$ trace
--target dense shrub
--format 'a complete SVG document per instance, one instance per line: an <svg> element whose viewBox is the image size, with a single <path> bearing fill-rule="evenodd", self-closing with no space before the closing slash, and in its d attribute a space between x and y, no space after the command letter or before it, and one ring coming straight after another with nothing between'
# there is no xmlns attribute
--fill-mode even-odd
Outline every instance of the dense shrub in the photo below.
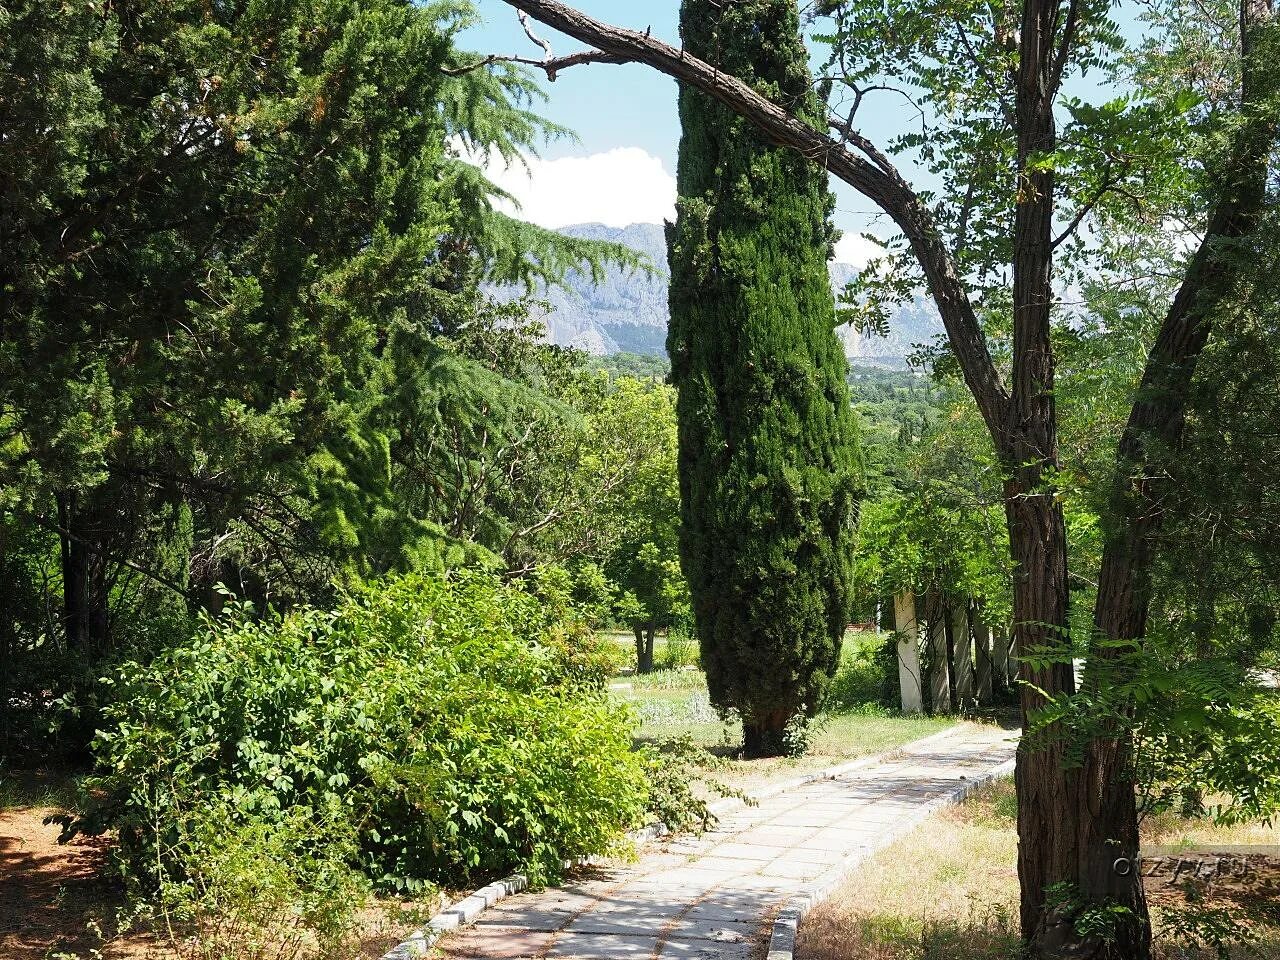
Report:
<svg viewBox="0 0 1280 960"><path fill-rule="evenodd" d="M467 574L441 578L407 577L380 582L345 595L334 612L308 610L260 618L241 605L149 664L128 663L114 680L113 703L94 745L102 773L92 785L100 796L83 829L118 828L125 862L144 870L155 850L167 848L180 805L222 803L242 817L272 820L339 808L355 830L361 866L378 885L414 889L435 878L460 879L522 866L540 878L555 874L565 858L599 853L642 817L648 797L646 757L632 752L626 715L607 699L593 656L582 653L586 635L538 597L486 576Z"/></svg>
<svg viewBox="0 0 1280 960"><path fill-rule="evenodd" d="M155 897L142 916L152 912L181 960L348 960L361 956L361 910L368 903L369 881L351 865L357 851L354 829L338 806L316 817L298 807L280 817L247 816L222 802L194 809L172 809L171 834L176 843L159 862Z"/></svg>
<svg viewBox="0 0 1280 960"><path fill-rule="evenodd" d="M896 670L890 673L890 667L896 667L895 654L886 657L887 643L864 640L859 643L847 642L840 665L829 686L822 705L825 712L838 713L864 709L869 706L883 706L887 704L886 691L891 689L896 706Z"/></svg>

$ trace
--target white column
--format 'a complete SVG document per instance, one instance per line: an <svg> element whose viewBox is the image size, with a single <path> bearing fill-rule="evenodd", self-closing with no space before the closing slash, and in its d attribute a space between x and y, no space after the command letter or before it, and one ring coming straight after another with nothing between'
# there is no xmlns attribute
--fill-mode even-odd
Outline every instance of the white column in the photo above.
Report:
<svg viewBox="0 0 1280 960"><path fill-rule="evenodd" d="M897 594L894 601L895 625L897 635L897 657L900 683L901 707L904 713L923 713L923 700L919 650L920 628L916 613L915 598L912 591L906 590Z"/></svg>

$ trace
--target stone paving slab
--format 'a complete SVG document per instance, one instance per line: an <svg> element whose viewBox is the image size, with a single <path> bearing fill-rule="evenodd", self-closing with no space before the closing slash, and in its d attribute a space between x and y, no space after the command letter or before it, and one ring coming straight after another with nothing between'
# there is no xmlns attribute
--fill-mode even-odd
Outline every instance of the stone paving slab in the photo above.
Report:
<svg viewBox="0 0 1280 960"><path fill-rule="evenodd" d="M767 939L769 923L792 895L829 871L852 863L911 828L929 813L930 804L953 793L966 779L976 778L1009 759L1015 751L1010 732L994 727L968 725L902 748L833 779L803 784L726 815L712 832L655 845L634 864L597 869L558 888L514 896L480 915L475 925L446 936L436 947L445 958L496 960L745 960Z"/></svg>

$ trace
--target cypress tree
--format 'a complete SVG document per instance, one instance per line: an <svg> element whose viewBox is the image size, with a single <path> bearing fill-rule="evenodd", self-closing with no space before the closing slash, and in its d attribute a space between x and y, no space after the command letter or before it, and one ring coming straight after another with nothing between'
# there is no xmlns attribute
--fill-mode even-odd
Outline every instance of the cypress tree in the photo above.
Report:
<svg viewBox="0 0 1280 960"><path fill-rule="evenodd" d="M772 755L788 749L787 726L814 715L838 661L841 637L848 622L859 479L857 433L846 385L846 361L838 339L827 265L835 236L829 222L833 204L825 173L798 154L763 143L752 126L693 89L682 88L679 100L682 134L678 173L678 220L668 227L671 323L667 342L678 396L679 466L682 507L681 557L693 597L696 626L713 703L723 711L735 707L742 717L747 755ZM680 29L686 50L755 86L762 94L820 125L823 111L812 88L795 0L683 0Z"/></svg>

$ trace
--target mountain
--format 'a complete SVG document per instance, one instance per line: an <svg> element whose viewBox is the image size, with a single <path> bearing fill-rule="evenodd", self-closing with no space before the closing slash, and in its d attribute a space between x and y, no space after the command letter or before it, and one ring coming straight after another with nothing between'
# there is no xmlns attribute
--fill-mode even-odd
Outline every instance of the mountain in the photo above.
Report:
<svg viewBox="0 0 1280 960"><path fill-rule="evenodd" d="M617 229L595 223L565 227L560 232L574 237L620 243L646 256L655 269L653 274L614 267L607 268L602 283L594 284L589 274L575 272L567 277L564 286L538 291L534 298L548 302L549 309L537 311L537 316L547 327L549 339L558 344L574 346L596 356L622 352L658 355L664 354L668 315L665 234L660 224L634 224ZM860 336L848 326L838 330L849 358L868 365L902 367L914 344L930 343L943 329L934 305L920 297L914 302L904 305L891 317L889 337ZM848 264L832 263L831 268L833 289L839 291L857 270ZM498 298L516 298L520 290L494 290Z"/></svg>

